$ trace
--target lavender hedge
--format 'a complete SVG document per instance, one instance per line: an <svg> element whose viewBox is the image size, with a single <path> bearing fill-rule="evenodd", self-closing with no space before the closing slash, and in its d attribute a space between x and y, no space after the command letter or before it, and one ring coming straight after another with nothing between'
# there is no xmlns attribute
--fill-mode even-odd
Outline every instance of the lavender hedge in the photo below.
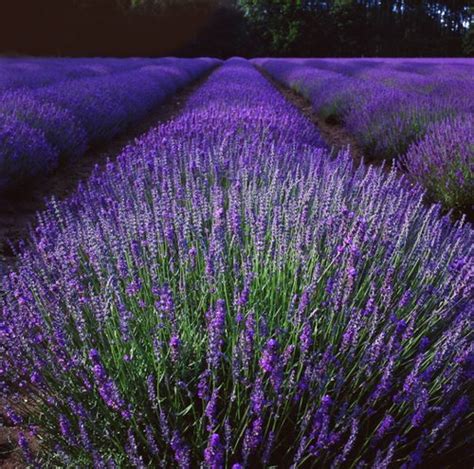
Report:
<svg viewBox="0 0 474 469"><path fill-rule="evenodd" d="M19 255L19 269L3 278L1 294L1 392L10 420L24 429L19 438L27 461L63 467L269 467L413 467L457 459L472 443L466 432L471 422L472 356L473 231L469 226L440 217L438 207L425 208L420 188L410 188L394 175L362 166L355 168L347 152L331 158L315 130L247 61L235 58L223 64L191 98L180 118L156 128L127 149L115 163L98 172L67 201L54 202L40 216L29 247ZM27 432L34 432L41 444L39 457L28 446Z"/></svg>
<svg viewBox="0 0 474 469"><path fill-rule="evenodd" d="M474 115L466 114L451 120L444 121L431 127L423 139L411 146L402 161L411 178L426 187L429 194L432 199L441 201L445 206L457 209L462 211L466 211L474 207Z"/></svg>
<svg viewBox="0 0 474 469"><path fill-rule="evenodd" d="M140 120L152 109L183 86L217 65L218 61L213 59L160 59L156 65L146 62L144 66L128 71L90 78L63 80L35 90L26 89L7 91L0 96L0 190L6 189L35 176L52 172L61 161L82 156L91 144L110 140L132 123Z"/></svg>
<svg viewBox="0 0 474 469"><path fill-rule="evenodd" d="M35 58L31 57L25 58L16 58L0 57L0 92L22 89L34 89L68 80L90 77L98 77L113 73L128 72L147 65L157 64L163 64L171 59L166 58L156 59L132 58L127 59L107 58Z"/></svg>

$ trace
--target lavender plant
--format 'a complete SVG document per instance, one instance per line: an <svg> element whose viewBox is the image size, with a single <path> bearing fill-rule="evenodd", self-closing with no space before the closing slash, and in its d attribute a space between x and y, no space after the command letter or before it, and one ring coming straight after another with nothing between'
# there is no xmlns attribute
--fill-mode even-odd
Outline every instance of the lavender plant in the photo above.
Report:
<svg viewBox="0 0 474 469"><path fill-rule="evenodd" d="M446 118L455 116L462 111L454 100L435 99L425 96L401 91L397 89L389 88L380 89L376 91L371 83L365 83L366 88L372 87L375 92L362 96L355 91L355 106L350 109L345 118L345 122L348 129L364 147L368 155L376 160L393 159L406 153L410 144L423 136L430 125Z"/></svg>
<svg viewBox="0 0 474 469"><path fill-rule="evenodd" d="M30 126L23 122L19 122L7 116L0 116L0 145L1 149L0 160L0 190L10 186L12 180L20 179L25 179L42 174L49 168L57 166L59 158L58 150L51 146L41 130ZM31 161L31 155L35 155L35 159Z"/></svg>
<svg viewBox="0 0 474 469"><path fill-rule="evenodd" d="M1 392L11 421L38 435L41 453L35 456L23 435L21 445L29 462L70 467L267 467L387 467L391 464L407 468L456 456L473 441L464 436L472 416L469 394L472 390L473 236L472 227L440 217L438 206L424 207L421 190L375 168L355 167L346 151L333 158L323 147L317 132L247 61L233 58L216 71L189 101L182 115L139 139L103 172L98 172L66 202L51 201L48 210L40 215L30 246L20 253L19 268L3 279L1 294Z"/></svg>
<svg viewBox="0 0 474 469"><path fill-rule="evenodd" d="M8 116L10 120L24 123L42 132L49 144L55 148L59 155L65 159L74 159L83 155L88 148L87 134L81 124L70 111L62 107L46 102L42 102L35 98L33 94L22 91L13 91L2 94L0 109L3 117ZM44 165L45 172L50 168L54 169L53 165L46 161L41 162L41 159L35 155L31 155L30 158L25 158L24 164L31 164L31 156L39 160L38 163Z"/></svg>
<svg viewBox="0 0 474 469"><path fill-rule="evenodd" d="M472 114L467 114L432 126L423 139L412 145L402 161L412 179L425 186L431 198L441 201L447 207L465 211L474 208L474 120Z"/></svg>

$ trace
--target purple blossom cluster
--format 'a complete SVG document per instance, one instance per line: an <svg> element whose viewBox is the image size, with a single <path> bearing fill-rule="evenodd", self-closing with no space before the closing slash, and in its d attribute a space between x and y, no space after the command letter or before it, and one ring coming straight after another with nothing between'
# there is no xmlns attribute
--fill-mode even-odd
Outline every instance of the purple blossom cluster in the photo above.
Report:
<svg viewBox="0 0 474 469"><path fill-rule="evenodd" d="M28 87L25 82L22 88L13 85L0 95L0 191L32 177L49 173L55 169L61 161L82 156L90 144L110 140L132 123L140 120L152 109L183 86L217 65L218 61L213 59L167 59L122 61L120 68L105 73L68 75L68 70L89 70L83 60L81 68L73 59L65 64L66 70L46 66L50 78L42 86ZM92 60L89 67L100 66L100 61ZM104 59L104 70L109 64L109 59Z"/></svg>
<svg viewBox="0 0 474 469"><path fill-rule="evenodd" d="M19 257L18 268L1 279L0 293L0 397L9 403L11 419L36 429L42 443L39 456L27 450L24 457L52 466L105 467L294 467L416 467L426 463L441 468L448 457L452 462L468 449L473 377L472 302L474 285L473 230L461 220L453 224L438 206L425 207L421 188L407 186L395 175L373 167L355 166L347 151L335 156L325 149L317 131L248 61L233 58L217 69L189 100L181 115L140 138L102 171L97 170L67 201L51 202Z"/></svg>

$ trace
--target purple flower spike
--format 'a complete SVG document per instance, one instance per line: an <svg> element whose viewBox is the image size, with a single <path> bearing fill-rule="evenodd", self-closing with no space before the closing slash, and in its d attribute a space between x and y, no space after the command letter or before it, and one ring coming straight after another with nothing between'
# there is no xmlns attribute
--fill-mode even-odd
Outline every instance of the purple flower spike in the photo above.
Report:
<svg viewBox="0 0 474 469"><path fill-rule="evenodd" d="M216 433L212 433L209 438L208 445L204 452L204 459L206 466L210 469L220 469L224 467L224 450L222 444L221 444L219 435Z"/></svg>
<svg viewBox="0 0 474 469"><path fill-rule="evenodd" d="M218 368L222 353L222 347L224 343L223 336L225 324L226 312L225 304L224 300L218 300L215 307L211 312L209 316L208 331L208 359L209 367L213 369Z"/></svg>

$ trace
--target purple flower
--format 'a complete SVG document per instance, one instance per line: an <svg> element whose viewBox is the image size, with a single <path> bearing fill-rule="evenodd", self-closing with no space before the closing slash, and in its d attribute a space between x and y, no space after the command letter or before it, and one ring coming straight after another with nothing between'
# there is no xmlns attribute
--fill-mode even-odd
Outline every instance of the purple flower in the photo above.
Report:
<svg viewBox="0 0 474 469"><path fill-rule="evenodd" d="M69 420L62 413L59 418L59 425L61 433L64 438L69 445L76 445L76 439L72 430L71 427Z"/></svg>
<svg viewBox="0 0 474 469"><path fill-rule="evenodd" d="M238 297L236 302L236 306L240 308L244 307L248 302L250 293L250 288L248 284L246 284L240 293Z"/></svg>
<svg viewBox="0 0 474 469"><path fill-rule="evenodd" d="M463 113L453 118L449 118L432 124L423 138L411 145L407 153L402 160L411 178L425 186L432 198L440 201L449 208L459 208L472 206L472 142L474 138L474 120L471 113Z"/></svg>
<svg viewBox="0 0 474 469"><path fill-rule="evenodd" d="M126 290L126 291L129 296L133 296L137 295L140 291L142 287L142 285L141 280L137 277L131 282L127 285Z"/></svg>
<svg viewBox="0 0 474 469"><path fill-rule="evenodd" d="M411 421L411 425L416 428L421 426L424 420L429 408L429 404L428 403L429 399L429 395L428 391L424 388L422 388L416 397L415 402L415 412L412 417Z"/></svg>
<svg viewBox="0 0 474 469"><path fill-rule="evenodd" d="M259 363L262 370L270 375L270 379L274 390L278 393L280 389L283 382L283 364L280 356L278 352L279 346L277 339L269 339L266 344L262 353Z"/></svg>
<svg viewBox="0 0 474 469"><path fill-rule="evenodd" d="M156 393L156 389L155 378L152 374L147 377L147 390L149 402L154 406L156 406L157 397Z"/></svg>
<svg viewBox="0 0 474 469"><path fill-rule="evenodd" d="M197 394L200 399L206 401L209 399L209 391L210 393L209 384L209 378L211 374L209 370L205 370L199 377Z"/></svg>
<svg viewBox="0 0 474 469"><path fill-rule="evenodd" d="M175 460L179 467L185 469L189 469L191 464L190 457L190 451L187 445L183 441L179 433L176 430L173 434L171 441L171 446L174 452Z"/></svg>
<svg viewBox="0 0 474 469"><path fill-rule="evenodd" d="M225 304L224 300L218 300L214 309L209 313L208 332L208 358L209 368L218 368L222 353L222 347L224 343L223 337L226 313Z"/></svg>
<svg viewBox="0 0 474 469"><path fill-rule="evenodd" d="M120 394L119 390L113 380L109 378L104 367L100 362L100 357L96 349L92 349L89 354L89 357L94 364L92 370L97 388L101 397L106 404L108 406L114 410L121 413L123 417L127 420L130 418L129 412L123 399Z"/></svg>
<svg viewBox="0 0 474 469"><path fill-rule="evenodd" d="M254 384L250 398L251 402L251 408L253 413L257 416L261 415L266 403L264 391L263 386L263 381L262 377L258 377Z"/></svg>
<svg viewBox="0 0 474 469"><path fill-rule="evenodd" d="M353 418L351 424L351 428L349 437L341 452L335 459L333 464L336 468L349 458L348 457L354 446L357 436L359 429L359 423L357 418Z"/></svg>
<svg viewBox="0 0 474 469"><path fill-rule="evenodd" d="M300 347L303 352L303 353L307 353L310 349L313 343L312 335L313 331L310 322L306 319L303 324L302 333L301 331L300 338Z"/></svg>
<svg viewBox="0 0 474 469"><path fill-rule="evenodd" d="M250 311L247 316L245 322L245 327L240 340L241 345L242 360L242 364L244 369L248 370L252 359L254 344L255 331L256 323L253 311Z"/></svg>
<svg viewBox="0 0 474 469"><path fill-rule="evenodd" d="M279 345L276 339L269 339L266 344L259 362L261 367L264 372L269 373L273 372L277 364L278 356L277 354Z"/></svg>
<svg viewBox="0 0 474 469"><path fill-rule="evenodd" d="M212 433L209 438L207 447L204 451L204 460L207 467L211 469L219 469L224 467L224 450L222 444L221 444L219 435L216 433Z"/></svg>
<svg viewBox="0 0 474 469"><path fill-rule="evenodd" d="M34 457L31 451L29 442L28 441L23 432L19 432L18 437L18 445L19 445L22 452L23 456L24 459L27 464L35 467L36 465L35 464Z"/></svg>
<svg viewBox="0 0 474 469"><path fill-rule="evenodd" d="M376 433L376 437L377 439L381 439L390 431L393 426L395 422L395 419L389 414L387 414L383 419L380 424L378 428Z"/></svg>
<svg viewBox="0 0 474 469"><path fill-rule="evenodd" d="M421 338L419 345L419 351L420 353L426 351L430 344L430 339L427 337L425 336Z"/></svg>
<svg viewBox="0 0 474 469"><path fill-rule="evenodd" d="M130 331L130 322L132 318L132 314L130 312L126 307L122 303L118 305L119 323L119 327L123 342L127 342L131 340Z"/></svg>
<svg viewBox="0 0 474 469"><path fill-rule="evenodd" d="M172 335L169 341L170 350L171 356L172 361L175 363L178 361L179 357L180 350L181 344L181 340L178 335Z"/></svg>
<svg viewBox="0 0 474 469"><path fill-rule="evenodd" d="M139 454L139 452L135 437L131 429L129 429L127 435L127 443L125 446L126 451L129 461L134 467L141 468L145 467L143 459Z"/></svg>
<svg viewBox="0 0 474 469"><path fill-rule="evenodd" d="M321 400L321 404L324 409L328 409L332 404L333 402L332 398L328 395L324 395Z"/></svg>
<svg viewBox="0 0 474 469"><path fill-rule="evenodd" d="M214 389L205 410L205 415L208 417L209 423L207 427L208 431L212 431L217 425L217 417L218 407L217 409L218 401L218 389Z"/></svg>
<svg viewBox="0 0 474 469"><path fill-rule="evenodd" d="M267 466L269 462L271 454L272 453L276 436L274 431L270 431L267 440L265 444L265 448L262 457L262 462L263 466Z"/></svg>
<svg viewBox="0 0 474 469"><path fill-rule="evenodd" d="M243 446L243 458L246 463L249 457L260 445L262 441L263 433L263 420L260 416L254 419L245 432Z"/></svg>
<svg viewBox="0 0 474 469"><path fill-rule="evenodd" d="M156 442L155 438L154 433L150 425L145 426L145 432L146 438L147 440L148 448L153 456L155 456L155 457L159 455L159 449Z"/></svg>

